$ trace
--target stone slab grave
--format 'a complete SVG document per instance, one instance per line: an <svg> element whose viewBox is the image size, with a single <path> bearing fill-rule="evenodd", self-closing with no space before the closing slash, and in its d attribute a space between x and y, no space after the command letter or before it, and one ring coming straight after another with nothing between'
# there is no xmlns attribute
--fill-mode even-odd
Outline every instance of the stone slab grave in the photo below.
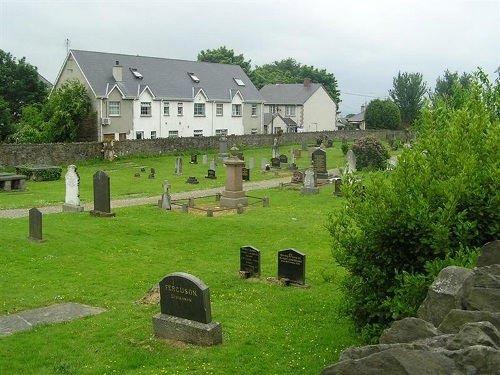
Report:
<svg viewBox="0 0 500 375"><path fill-rule="evenodd" d="M10 191L15 190L21 191L26 189L25 184L27 177L26 175L17 174L5 172L0 172L0 191Z"/></svg>
<svg viewBox="0 0 500 375"><path fill-rule="evenodd" d="M82 212L85 208L80 204L79 191L80 177L77 171L77 167L74 165L68 165L67 170L65 177L65 183L66 189L65 202L63 206L63 212Z"/></svg>
<svg viewBox="0 0 500 375"><path fill-rule="evenodd" d="M174 272L164 277L159 283L160 301L161 313L153 316L153 329L155 336L165 338L170 340L179 341L205 346L210 346L217 345L222 343L222 324L212 321L209 287L196 277L190 274L179 272Z"/></svg>
<svg viewBox="0 0 500 375"><path fill-rule="evenodd" d="M102 217L113 217L116 215L111 212L110 185L110 178L104 171L100 170L94 174L93 179L94 208L90 212L91 216Z"/></svg>
<svg viewBox="0 0 500 375"><path fill-rule="evenodd" d="M241 246L240 249L240 277L243 278L260 277L261 273L261 256L260 251L254 247L250 246Z"/></svg>
<svg viewBox="0 0 500 375"><path fill-rule="evenodd" d="M294 249L290 248L278 252L278 279L283 280L285 285L299 286L308 288L309 287L305 282L305 277L306 255Z"/></svg>

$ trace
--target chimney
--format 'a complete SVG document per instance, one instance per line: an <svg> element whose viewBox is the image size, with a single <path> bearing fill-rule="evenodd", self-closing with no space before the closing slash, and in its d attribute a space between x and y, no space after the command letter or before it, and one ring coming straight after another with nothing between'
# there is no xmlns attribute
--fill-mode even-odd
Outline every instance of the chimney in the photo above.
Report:
<svg viewBox="0 0 500 375"><path fill-rule="evenodd" d="M123 66L119 65L119 61L116 61L116 64L113 66L112 71L113 76L116 82L122 82L123 74L122 67Z"/></svg>
<svg viewBox="0 0 500 375"><path fill-rule="evenodd" d="M280 85L284 83L283 82L282 80L277 80L276 83L276 85Z"/></svg>
<svg viewBox="0 0 500 375"><path fill-rule="evenodd" d="M361 112L364 112L365 110L365 104L362 104L361 107Z"/></svg>
<svg viewBox="0 0 500 375"><path fill-rule="evenodd" d="M309 78L305 78L304 81L304 87L310 87L311 80Z"/></svg>

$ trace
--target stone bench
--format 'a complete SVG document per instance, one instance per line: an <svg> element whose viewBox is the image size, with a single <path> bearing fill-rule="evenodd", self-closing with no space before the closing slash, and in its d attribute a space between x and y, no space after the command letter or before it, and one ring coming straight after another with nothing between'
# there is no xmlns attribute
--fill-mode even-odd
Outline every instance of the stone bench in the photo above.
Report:
<svg viewBox="0 0 500 375"><path fill-rule="evenodd" d="M25 190L25 183L27 176L23 175L11 173L0 173L0 189L4 191L19 190Z"/></svg>

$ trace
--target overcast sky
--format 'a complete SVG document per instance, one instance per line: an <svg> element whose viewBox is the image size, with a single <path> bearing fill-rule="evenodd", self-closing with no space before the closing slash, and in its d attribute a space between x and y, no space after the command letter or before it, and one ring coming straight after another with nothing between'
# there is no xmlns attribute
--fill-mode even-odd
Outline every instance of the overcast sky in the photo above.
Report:
<svg viewBox="0 0 500 375"><path fill-rule="evenodd" d="M340 109L343 115L359 112L361 105L375 97L386 98L398 72L420 72L430 88L435 89L436 79L446 71L472 72L480 67L493 78L500 63L500 0L436 0L351 0L345 1L323 0L198 0L175 1L171 0L135 1L119 0L0 0L0 48L18 58L24 57L49 81L54 82L66 56L68 39L70 49L75 49L180 59L196 61L199 51L226 46L259 66L291 57L300 63L327 70L336 77L341 95Z"/></svg>

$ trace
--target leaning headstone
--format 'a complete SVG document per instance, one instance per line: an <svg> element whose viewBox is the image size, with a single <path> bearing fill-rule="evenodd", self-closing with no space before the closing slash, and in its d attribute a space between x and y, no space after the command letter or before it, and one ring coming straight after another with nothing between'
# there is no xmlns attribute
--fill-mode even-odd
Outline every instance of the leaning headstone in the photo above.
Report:
<svg viewBox="0 0 500 375"><path fill-rule="evenodd" d="M177 156L175 164L175 169L174 174L177 175L181 175L182 173L182 158Z"/></svg>
<svg viewBox="0 0 500 375"><path fill-rule="evenodd" d="M316 183L315 172L311 169L307 169L305 172L304 182L303 186L301 190L303 194L318 194L319 192L319 188L318 188Z"/></svg>
<svg viewBox="0 0 500 375"><path fill-rule="evenodd" d="M65 202L63 206L63 212L81 212L85 209L80 205L79 192L79 184L80 178L75 165L68 165L68 169L65 178L66 189Z"/></svg>
<svg viewBox="0 0 500 375"><path fill-rule="evenodd" d="M305 286L305 267L306 255L294 249L287 249L278 252L278 278L285 281L286 284L296 285L300 285Z"/></svg>
<svg viewBox="0 0 500 375"><path fill-rule="evenodd" d="M250 181L250 169L243 167L242 170L242 180L245 181Z"/></svg>
<svg viewBox="0 0 500 375"><path fill-rule="evenodd" d="M111 212L110 197L110 178L104 171L100 170L94 174L93 179L94 209L89 213L93 216L106 217L112 217L116 215Z"/></svg>
<svg viewBox="0 0 500 375"><path fill-rule="evenodd" d="M243 278L260 277L261 271L261 261L260 250L257 249L251 246L241 246L240 249L240 276Z"/></svg>
<svg viewBox="0 0 500 375"><path fill-rule="evenodd" d="M222 343L222 327L220 323L212 321L209 287L196 277L187 273L175 272L166 276L159 284L161 313L153 316L153 329L155 335L161 337L172 340L207 346L217 345Z"/></svg>
<svg viewBox="0 0 500 375"><path fill-rule="evenodd" d="M346 157L347 164L346 169L348 174L351 174L355 172L356 170L356 157L353 151L351 150L349 150L346 154L345 159Z"/></svg>
<svg viewBox="0 0 500 375"><path fill-rule="evenodd" d="M37 208L33 208L29 210L29 233L28 240L36 242L43 242L42 233L42 214Z"/></svg>
<svg viewBox="0 0 500 375"><path fill-rule="evenodd" d="M171 197L169 191L170 185L168 181L164 181L163 186L162 184L163 190L162 197L160 201L159 202L159 207L163 209L171 210L172 207L171 202Z"/></svg>
<svg viewBox="0 0 500 375"><path fill-rule="evenodd" d="M326 153L327 152L320 148L315 150L312 154L312 158L313 168L316 174L316 178L319 179L326 179L328 178L328 174L326 160Z"/></svg>

